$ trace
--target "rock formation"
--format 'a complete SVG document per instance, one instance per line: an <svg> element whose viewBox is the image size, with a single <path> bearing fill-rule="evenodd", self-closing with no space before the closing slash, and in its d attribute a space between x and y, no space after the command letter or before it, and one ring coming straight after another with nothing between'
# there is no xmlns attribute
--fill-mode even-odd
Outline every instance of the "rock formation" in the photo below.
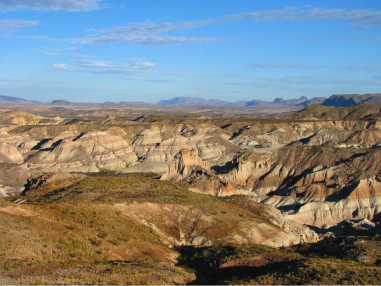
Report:
<svg viewBox="0 0 381 286"><path fill-rule="evenodd" d="M135 172L155 172L163 174L162 179L178 181L189 185L193 191L219 196L246 195L259 202L270 204L280 209L287 218L315 226L334 225L346 219L363 218L371 219L381 212L379 202L380 166L379 161L381 141L380 105L358 105L338 109L310 106L298 113L277 119L266 120L256 119L216 119L212 117L145 115L135 119L113 116L91 120L66 118L62 121L44 118L20 111L5 112L0 118L3 125L0 135L0 159L5 163L25 164L32 172L88 172L111 171L124 173ZM282 100L277 100L277 104L282 104ZM89 111L83 111L86 116Z"/></svg>
<svg viewBox="0 0 381 286"><path fill-rule="evenodd" d="M111 135L105 132L96 132L84 133L77 137L73 136L69 133L61 134L47 142L45 147L53 146L53 148L42 149L26 161L29 167L36 170L50 172L97 172L101 169L113 170L125 168L126 166L136 162L137 158L130 145L119 136Z"/></svg>
<svg viewBox="0 0 381 286"><path fill-rule="evenodd" d="M18 164L23 162L24 161L23 157L20 153L14 146L10 145L4 145L0 144L0 163L14 163Z"/></svg>
<svg viewBox="0 0 381 286"><path fill-rule="evenodd" d="M198 166L204 169L209 170L211 167L211 163L207 162L201 160L197 154L197 150L182 149L179 154L178 161L170 165L168 171L161 178L161 180L166 180L181 181L185 178L189 176L192 172Z"/></svg>
<svg viewBox="0 0 381 286"><path fill-rule="evenodd" d="M0 163L0 197L18 196L24 189L24 186L31 175L30 170L24 165L6 164Z"/></svg>

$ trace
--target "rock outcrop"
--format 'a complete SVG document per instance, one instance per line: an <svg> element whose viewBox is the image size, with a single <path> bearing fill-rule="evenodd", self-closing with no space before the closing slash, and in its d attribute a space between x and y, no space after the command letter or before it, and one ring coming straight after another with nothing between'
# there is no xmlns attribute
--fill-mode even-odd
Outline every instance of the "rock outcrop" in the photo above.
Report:
<svg viewBox="0 0 381 286"><path fill-rule="evenodd" d="M199 166L204 169L209 170L212 164L204 161L200 159L198 155L196 150L182 149L179 154L178 161L169 166L168 171L161 178L161 180L166 180L181 181L185 178L189 176L195 168Z"/></svg>
<svg viewBox="0 0 381 286"><path fill-rule="evenodd" d="M23 157L20 153L14 146L10 145L4 145L0 144L0 163L14 163L18 164L23 162L24 161Z"/></svg>
<svg viewBox="0 0 381 286"><path fill-rule="evenodd" d="M217 168L212 169L203 167L199 159L190 159L181 155L181 160L172 165L169 170L161 179L177 180L190 185L193 191L222 196L227 196L237 194L246 194L256 201L272 205L280 209L287 219L306 224L320 227L324 225L330 226L347 219L362 218L372 219L375 215L381 212L381 152L377 150L368 151L364 154L359 149L338 149L330 147L287 147L272 155L260 155L253 152L246 152L222 169Z"/></svg>
<svg viewBox="0 0 381 286"><path fill-rule="evenodd" d="M42 195L56 189L67 187L76 183L85 178L87 176L82 174L77 174L63 173L59 173L52 173L36 175L29 177L25 185L25 187L21 194L26 199L38 195Z"/></svg>
<svg viewBox="0 0 381 286"><path fill-rule="evenodd" d="M50 172L96 172L102 169L111 170L122 169L136 162L137 158L130 145L124 139L119 136L111 135L105 132L96 132L84 133L77 137L73 136L69 133L61 134L45 143L47 147L52 146L52 148L42 149L26 161L29 167L35 170Z"/></svg>

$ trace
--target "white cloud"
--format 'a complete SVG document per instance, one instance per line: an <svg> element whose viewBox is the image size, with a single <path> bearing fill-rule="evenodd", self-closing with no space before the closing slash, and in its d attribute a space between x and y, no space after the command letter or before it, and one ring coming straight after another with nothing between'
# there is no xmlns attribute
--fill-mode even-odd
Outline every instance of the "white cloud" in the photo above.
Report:
<svg viewBox="0 0 381 286"><path fill-rule="evenodd" d="M128 43L135 44L139 44L145 46L161 46L170 45L193 44L201 44L220 41L228 40L224 38L192 37L179 36L179 37L163 35L141 35L119 34L114 33L98 37L91 37L79 39L74 40L75 43L86 44L91 44L95 45L100 44L124 44Z"/></svg>
<svg viewBox="0 0 381 286"><path fill-rule="evenodd" d="M297 7L287 7L280 9L245 13L226 16L224 19L228 21L233 21L249 19L255 22L271 22L275 21L286 22L320 21L333 20L341 20L348 21L352 24L359 25L365 28L375 26L381 26L381 11L376 11L368 9L360 9L356 10L344 9L329 9L319 8Z"/></svg>
<svg viewBox="0 0 381 286"><path fill-rule="evenodd" d="M0 8L7 9L20 9L43 10L51 10L56 11L61 10L73 12L84 11L88 11L95 10L100 8L99 4L100 4L101 0L0 0Z"/></svg>
<svg viewBox="0 0 381 286"><path fill-rule="evenodd" d="M147 69L155 67L158 67L158 64L147 62L135 62L131 63L115 64L109 64L109 62L104 61L86 60L82 60L80 61L75 61L72 63L74 66L90 68L122 68L143 69Z"/></svg>
<svg viewBox="0 0 381 286"><path fill-rule="evenodd" d="M0 20L0 30L14 29L18 28L27 27L38 25L38 21L22 20Z"/></svg>
<svg viewBox="0 0 381 286"><path fill-rule="evenodd" d="M380 73L381 71L381 66L345 66L341 67L337 67L336 69L339 69L344 70L350 72L360 71L364 71L372 73Z"/></svg>
<svg viewBox="0 0 381 286"><path fill-rule="evenodd" d="M143 58L127 58L130 60L134 62L139 61L143 61Z"/></svg>
<svg viewBox="0 0 381 286"><path fill-rule="evenodd" d="M349 41L362 40L368 40L370 44L371 43L381 42L379 41L381 41L381 37L373 37L367 36L364 36L360 37L352 38L348 39Z"/></svg>
<svg viewBox="0 0 381 286"><path fill-rule="evenodd" d="M72 56L79 58L94 58L97 56L90 55L76 54L72 54Z"/></svg>
<svg viewBox="0 0 381 286"><path fill-rule="evenodd" d="M94 68L92 67L99 68L97 67L101 68L108 67L106 68L114 67L118 67L115 65L109 65L108 62L103 61L87 60L84 60L80 61L76 61L72 63L73 65L81 67L89 67Z"/></svg>
<svg viewBox="0 0 381 286"><path fill-rule="evenodd" d="M287 64L267 63L250 63L245 66L258 68L275 69L335 69L344 70L350 72L363 71L373 73L380 73L381 71L381 66L347 66L331 67L323 65L311 65L291 64Z"/></svg>
<svg viewBox="0 0 381 286"><path fill-rule="evenodd" d="M222 38L196 37L174 36L163 35L161 34L175 31L199 28L215 22L212 18L206 20L189 22L185 21L176 24L168 22L159 23L157 24L150 21L138 24L133 24L125 26L121 26L109 29L98 30L96 35L73 40L75 42L85 44L117 44L130 43L143 45L147 46L162 45L198 44L207 43L218 41L227 40Z"/></svg>
<svg viewBox="0 0 381 286"><path fill-rule="evenodd" d="M243 78L253 78L248 76L229 74L215 73L205 73L183 72L171 72L151 70L159 65L155 63L145 62L136 62L117 64L105 61L85 60L81 60L79 61L74 61L69 64L58 63L51 66L53 68L58 70L62 70L70 72L90 73L99 74L110 74L133 75L144 75L167 76L194 77L227 77L234 78L232 77Z"/></svg>
<svg viewBox="0 0 381 286"><path fill-rule="evenodd" d="M61 55L59 53L48 51L37 51L48 55Z"/></svg>
<svg viewBox="0 0 381 286"><path fill-rule="evenodd" d="M326 66L322 65L310 65L290 64L286 64L266 63L250 63L252 64L247 64L248 67L268 68L271 69L322 69L327 68Z"/></svg>
<svg viewBox="0 0 381 286"><path fill-rule="evenodd" d="M55 65L51 66L57 69L64 70L68 68L69 67L65 64L61 63L57 64L53 64Z"/></svg>
<svg viewBox="0 0 381 286"><path fill-rule="evenodd" d="M124 67L133 68L144 69L148 68L157 67L158 65L154 63L146 62L135 62L133 63L124 65L126 66Z"/></svg>
<svg viewBox="0 0 381 286"><path fill-rule="evenodd" d="M100 73L111 74L141 74L150 69L158 66L158 64L147 62L139 62L116 64L105 61L87 60L81 60L77 61L73 61L70 65L59 63L52 65L54 69L76 72Z"/></svg>
<svg viewBox="0 0 381 286"><path fill-rule="evenodd" d="M134 78L128 77L130 78L120 78L122 79L132 81L142 81L146 82L161 83L174 82L174 80L157 79L150 79L138 78Z"/></svg>

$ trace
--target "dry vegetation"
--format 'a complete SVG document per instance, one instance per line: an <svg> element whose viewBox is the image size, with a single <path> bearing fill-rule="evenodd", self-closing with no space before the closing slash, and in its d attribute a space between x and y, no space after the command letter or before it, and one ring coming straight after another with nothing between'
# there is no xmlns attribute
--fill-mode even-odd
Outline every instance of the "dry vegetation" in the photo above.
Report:
<svg viewBox="0 0 381 286"><path fill-rule="evenodd" d="M1 198L0 213L0 283L13 284L142 284L184 284L196 278L193 272L174 265L178 253L168 247L153 229L123 214L115 205L144 205L148 203L182 205L196 208L220 221L214 228L208 230L209 235L216 238L225 237L236 228L238 222L246 219L262 222L260 208L252 213L249 207L244 208L236 207L243 198L236 198L231 204L224 199L188 192L186 186L173 182L167 182L147 177L104 175L92 175L78 182L74 180L72 186L64 186L60 180L41 187L41 191L25 195L28 201L20 206ZM167 232L176 236L176 229ZM201 222L197 227L203 227Z"/></svg>
<svg viewBox="0 0 381 286"><path fill-rule="evenodd" d="M205 284L380 284L381 243L377 238L373 240L345 239L324 249L306 245L277 249L251 244L233 245L226 237L235 232L239 223L245 220L268 224L263 206L253 202L242 196L222 198L198 194L187 191L187 186L174 182L160 181L152 176L94 174L80 181L73 181L72 185L62 187L62 182L43 186L44 191L32 193L25 204L18 205L5 198L0 200L0 284ZM189 209L197 209L216 222L215 227L207 230L213 241L213 246L206 247L180 246L170 248L159 232L129 216L116 206L147 206L148 204L185 206ZM176 237L176 229L165 229L166 225L158 226ZM202 228L202 220L197 227Z"/></svg>
<svg viewBox="0 0 381 286"><path fill-rule="evenodd" d="M376 239L376 241L352 238L340 241L337 245L328 247L324 250L313 245L303 245L285 248L275 249L257 245L218 245L207 248L182 247L177 249L182 253L179 259L179 265L196 268L197 280L191 284L229 284L252 285L264 285L269 284L276 285L289 284L302 285L306 284L319 285L341 284L364 285L368 284L379 285L381 281L380 276L381 270L379 266L381 255L381 242Z"/></svg>

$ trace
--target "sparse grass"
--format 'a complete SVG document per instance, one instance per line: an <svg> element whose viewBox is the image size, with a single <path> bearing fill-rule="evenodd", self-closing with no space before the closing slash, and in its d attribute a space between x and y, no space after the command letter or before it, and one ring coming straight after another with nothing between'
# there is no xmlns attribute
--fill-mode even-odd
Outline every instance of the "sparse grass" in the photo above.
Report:
<svg viewBox="0 0 381 286"><path fill-rule="evenodd" d="M239 284L243 285L286 284L295 284L299 285L312 284L324 285L333 284L374 284L372 285L380 284L381 280L380 276L381 270L377 265L360 263L316 255L311 256L312 252L299 251L301 247L292 247L277 249L256 245L218 245L208 248L179 247L178 250L181 254L178 260L179 265L189 267L197 273L198 277L208 284Z"/></svg>
<svg viewBox="0 0 381 286"><path fill-rule="evenodd" d="M138 177L100 174L91 176L72 185L38 194L22 205L14 205L6 199L0 199L0 208L8 211L0 211L0 275L7 284L183 284L193 281L193 283L228 284L381 284L379 264L381 257L381 243L378 238L371 240L360 240L338 246L334 252L311 252L308 245L276 249L252 244L239 245L230 243L228 238L240 233L240 224L249 222L271 224L266 214L265 206L253 202L243 195L223 198L189 192L186 185L174 182L160 181L151 177ZM212 247L177 247L172 250L164 242L162 236L151 225L152 221L166 236L180 239L180 227L186 235L182 239L190 239L186 234L199 231L213 242ZM154 212L145 214L145 224L138 217L146 206L159 206ZM367 257L367 263L358 263L359 257ZM137 210L136 214L126 215L126 210ZM21 215L11 210L24 210ZM181 221L177 221L186 212L189 218L183 216ZM178 256L177 267L174 260Z"/></svg>

